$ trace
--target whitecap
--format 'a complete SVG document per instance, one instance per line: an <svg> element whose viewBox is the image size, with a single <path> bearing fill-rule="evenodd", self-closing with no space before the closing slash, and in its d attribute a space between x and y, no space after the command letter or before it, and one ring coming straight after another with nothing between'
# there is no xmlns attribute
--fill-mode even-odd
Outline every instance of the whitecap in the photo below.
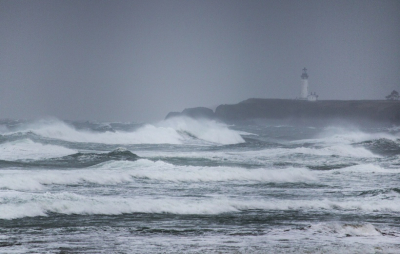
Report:
<svg viewBox="0 0 400 254"><path fill-rule="evenodd" d="M30 139L22 139L20 140L12 141L0 144L0 159L12 161L13 160L22 160L26 159L35 160L50 158L65 156L71 154L78 152L75 150L60 146L55 145L45 144L35 142Z"/></svg>
<svg viewBox="0 0 400 254"><path fill-rule="evenodd" d="M22 126L19 131L26 132L30 132L48 138L56 139L73 142L103 143L106 144L181 144L194 138L195 139L217 144L233 144L245 142L239 132L229 129L227 125L211 120L197 120L190 118L183 117L170 119L154 124L146 124L132 131L114 131L97 132L86 130L78 130L74 127L61 121L56 120L46 121L40 121Z"/></svg>
<svg viewBox="0 0 400 254"><path fill-rule="evenodd" d="M153 181L170 182L224 182L239 181L263 183L283 183L306 182L312 182L317 180L316 174L312 171L304 168L287 168L283 169L269 168L248 169L235 167L210 167L188 166L177 166L165 162L159 161L154 162L146 159L141 159L137 161L110 161L90 167L86 169L72 170L51 170L47 169L21 170L0 170L0 189L21 190L44 190L50 185L66 185L88 183L103 185L113 185L133 182L137 179L145 179Z"/></svg>

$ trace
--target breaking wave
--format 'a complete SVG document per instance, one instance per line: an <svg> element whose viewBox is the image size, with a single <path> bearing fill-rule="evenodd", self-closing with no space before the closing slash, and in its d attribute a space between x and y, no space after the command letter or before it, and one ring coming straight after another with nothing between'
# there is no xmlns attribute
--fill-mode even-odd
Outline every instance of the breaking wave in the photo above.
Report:
<svg viewBox="0 0 400 254"><path fill-rule="evenodd" d="M377 154L391 156L400 154L400 140L392 140L385 138L381 138L377 139L365 141L358 143L358 144L363 146Z"/></svg>
<svg viewBox="0 0 400 254"><path fill-rule="evenodd" d="M314 173L310 170L302 168L270 169L258 168L260 169L248 169L232 167L209 167L187 166L177 166L160 161L153 162L151 161L142 159L137 161L135 167L137 168L129 173L134 177L141 178L152 179L162 181L171 181L175 182L180 181L192 181L196 182L201 181L245 181L268 182L297 182L312 181L316 180ZM126 168L132 167L129 162L119 161L121 162L108 162L98 167L101 169Z"/></svg>
<svg viewBox="0 0 400 254"><path fill-rule="evenodd" d="M35 142L30 139L21 139L19 140L7 142L0 144L0 160L35 160L59 157L75 153L78 151L60 146L47 144L43 144Z"/></svg>
<svg viewBox="0 0 400 254"><path fill-rule="evenodd" d="M46 216L50 213L71 214L78 214L83 215L98 214L115 215L129 213L160 213L183 214L215 214L239 212L257 209L258 210L321 210L332 209L332 212L354 211L361 212L400 212L400 203L387 200L371 201L347 201L311 200L279 200L271 199L243 200L228 198L219 198L169 197L158 198L144 197L133 198L129 197L104 196L100 197L86 196L68 192L56 193L27 193L15 191L0 192L0 219L12 219L25 217ZM338 231L341 234L363 235L376 234L373 228L367 226L349 225L345 225L340 227L330 229Z"/></svg>
<svg viewBox="0 0 400 254"><path fill-rule="evenodd" d="M385 168L381 166L372 164L362 164L360 165L356 165L343 168L339 169L335 169L331 171L333 172L337 171L340 172L359 173L373 173L392 174L396 174L400 172L400 169L392 168Z"/></svg>
<svg viewBox="0 0 400 254"><path fill-rule="evenodd" d="M108 161L116 160L136 161L140 157L125 148L119 148L107 153L87 153L77 152L74 150L59 146L37 143L27 139L8 142L0 145L0 164L6 164L6 166L42 167L81 168L91 166Z"/></svg>
<svg viewBox="0 0 400 254"><path fill-rule="evenodd" d="M206 182L229 181L273 182L280 183L305 182L314 181L317 179L315 175L311 170L300 168L274 169L248 169L229 167L207 167L185 166L177 166L160 161L155 162L145 159L140 159L136 161L109 161L89 168L77 170L20 170L3 170L0 176L0 189L25 190L42 190L46 188L46 185L59 184L66 185L87 183L102 184L117 184L125 182L133 182L138 179L142 179L154 181L185 182Z"/></svg>
<svg viewBox="0 0 400 254"><path fill-rule="evenodd" d="M19 127L19 133L32 133L42 137L72 142L100 143L107 144L181 144L194 139L200 140L216 144L235 144L245 142L238 132L229 129L227 125L215 121L207 120L197 120L183 117L170 119L154 124L148 124L138 127L132 131L101 131L103 132L81 129L77 130L74 126L58 120L44 121L40 121ZM9 135L17 133L15 132L8 132Z"/></svg>

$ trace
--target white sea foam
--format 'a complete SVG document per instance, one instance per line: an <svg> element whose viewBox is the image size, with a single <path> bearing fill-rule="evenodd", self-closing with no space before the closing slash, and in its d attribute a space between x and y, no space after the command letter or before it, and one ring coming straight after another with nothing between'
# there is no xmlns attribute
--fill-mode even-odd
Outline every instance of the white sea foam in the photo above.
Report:
<svg viewBox="0 0 400 254"><path fill-rule="evenodd" d="M379 157L368 150L362 147L355 147L348 145L343 144L341 145L333 145L328 147L314 148L305 147L289 148L279 148L267 149L260 151L256 152L252 151L243 152L246 154L252 154L256 153L259 154L263 154L263 156L273 157L278 156L288 156L292 154L300 154L322 156L334 156L351 157L362 158Z"/></svg>
<svg viewBox="0 0 400 254"><path fill-rule="evenodd" d="M326 200L287 200L265 199L235 199L223 197L202 198L184 197L145 197L147 196L125 198L118 196L85 196L67 192L59 193L22 193L15 192L0 192L0 219L11 219L24 217L43 216L51 212L63 214L101 214L114 215L128 213L161 213L184 214L217 214L250 210L256 209L269 210L330 210L330 212L357 211L357 213L368 212L400 212L400 203L386 200L372 201L335 202ZM359 235L376 234L370 227L355 227L347 226L340 228L340 233L347 234Z"/></svg>
<svg viewBox="0 0 400 254"><path fill-rule="evenodd" d="M37 169L33 170L0 170L0 189L23 190L42 190L46 188L46 185L53 185L51 184L63 185L80 184L85 182L105 185L109 185L132 181L132 177L129 173L120 171L110 172L103 170L40 170Z"/></svg>
<svg viewBox="0 0 400 254"><path fill-rule="evenodd" d="M86 142L112 144L130 144L151 143L149 144L164 143L179 144L184 140L174 129L170 128L157 127L152 125L145 125L133 132L124 132L120 131L112 132L94 132L86 130L77 130L72 126L60 121L52 121L50 122L41 122L29 125L27 129L38 135L45 137L57 139L74 142Z"/></svg>
<svg viewBox="0 0 400 254"><path fill-rule="evenodd" d="M382 234L372 225L373 224L367 223L365 224L339 224L327 225L330 227L336 232L341 235L344 236L377 236Z"/></svg>
<svg viewBox="0 0 400 254"><path fill-rule="evenodd" d="M87 130L78 130L71 126L61 121L56 120L48 121L41 121L21 127L20 131L31 131L36 134L44 137L57 139L74 142L89 142L94 143L117 144L181 144L186 141L194 138L217 144L232 144L245 142L238 132L231 130L224 124L209 120L196 120L189 118L181 117L183 118L175 118L166 120L153 125L147 124L133 131L129 132L118 131L112 132L94 132Z"/></svg>
<svg viewBox="0 0 400 254"><path fill-rule="evenodd" d="M64 156L71 154L76 153L76 151L71 149L60 146L52 145L48 145L34 142L29 139L21 139L23 140L18 140L4 143L0 144L0 160L17 160L30 159L34 160Z"/></svg>
<svg viewBox="0 0 400 254"><path fill-rule="evenodd" d="M174 117L159 123L159 125L175 129L175 130L180 131L186 132L202 140L214 143L223 144L230 144L243 143L244 141L239 132L230 129L224 124L211 120L196 120L191 118L181 117Z"/></svg>
<svg viewBox="0 0 400 254"><path fill-rule="evenodd" d="M400 169L392 168L388 169L378 165L370 164L362 164L360 165L356 165L340 169L333 170L332 172L341 172L360 173L376 173L391 174L395 173L396 174L400 172Z"/></svg>
<svg viewBox="0 0 400 254"><path fill-rule="evenodd" d="M94 166L88 169L72 170L0 170L0 189L21 190L44 190L46 186L55 184L60 185L80 184L85 182L104 185L113 185L125 182L133 182L137 179L147 179L160 181L181 182L205 182L228 181L278 182L303 182L314 181L317 179L314 173L308 169L300 168L272 169L247 169L231 167L209 167L187 166L175 166L171 164L160 161L154 162L146 159L142 159L134 162L126 161L112 161Z"/></svg>
<svg viewBox="0 0 400 254"><path fill-rule="evenodd" d="M69 193L60 193L52 194L50 193L36 194L16 193L14 198L12 195L7 195L7 200L12 202L0 204L0 219L11 219L25 217L42 216L50 212L65 214L103 214L114 215L126 213L163 213L186 214L217 214L225 212L236 212L240 210L229 204L229 201L223 200L192 199L176 198L149 198L145 197L135 198L107 197L90 197ZM0 200L2 199L0 192Z"/></svg>
<svg viewBox="0 0 400 254"><path fill-rule="evenodd" d="M382 228L379 224L379 228L370 223L362 222L352 222L348 223L336 222L323 222L321 223L312 223L308 225L295 227L291 226L281 227L276 227L269 232L267 236L262 236L268 238L268 246L276 246L271 249L270 253L360 253L398 253L398 248L394 247L398 244L398 237L394 235L388 236L385 232L388 228ZM290 239L285 246L282 246L282 239Z"/></svg>
<svg viewBox="0 0 400 254"><path fill-rule="evenodd" d="M400 137L399 135L394 135L387 133L380 132L370 133L364 132L356 128L351 128L333 127L329 127L324 129L324 131L317 136L324 142L333 143L356 143L370 140L381 139L381 138L388 139L394 141Z"/></svg>
<svg viewBox="0 0 400 254"><path fill-rule="evenodd" d="M134 177L151 179L163 181L248 181L271 182L294 182L315 181L316 178L313 172L307 169L301 168L271 169L260 168L258 169L249 169L233 167L209 167L187 166L176 166L165 162L159 161L154 162L144 159L142 159L135 162L127 162L123 161L113 162L107 162L101 165L94 167L98 167L101 169L114 169L123 168L127 169L136 168L128 173Z"/></svg>
<svg viewBox="0 0 400 254"><path fill-rule="evenodd" d="M354 147L350 145L337 145L318 148L302 147L292 148L271 148L259 150L235 151L215 151L211 152L205 151L200 152L186 151L159 151L155 152L146 150L140 151L141 156L149 158L158 158L162 157L169 158L204 158L214 161L223 162L246 163L263 166L276 162L281 162L287 160L302 164L306 161L308 166L313 163L317 165L329 161L337 160L340 164L344 156L349 159L355 158L359 159L370 158L380 158L380 156L374 154L368 150L362 147Z"/></svg>
<svg viewBox="0 0 400 254"><path fill-rule="evenodd" d="M371 200L339 201L325 199L323 200L277 200L271 199L269 200L247 200L246 202L242 201L233 202L233 206L240 210L254 209L275 210L328 210L333 213L337 212L341 213L344 211L357 211L358 213L367 212L400 212L400 203L392 200Z"/></svg>

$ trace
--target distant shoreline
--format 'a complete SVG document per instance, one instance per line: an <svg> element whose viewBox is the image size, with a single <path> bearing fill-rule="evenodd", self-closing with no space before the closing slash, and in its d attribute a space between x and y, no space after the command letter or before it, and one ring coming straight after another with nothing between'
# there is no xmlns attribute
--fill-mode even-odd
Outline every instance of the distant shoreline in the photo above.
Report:
<svg viewBox="0 0 400 254"><path fill-rule="evenodd" d="M332 121L332 120L359 123L371 122L381 124L391 124L400 125L400 101L392 100L321 100L312 102L303 100L277 99L267 99L251 98L235 104L224 104L220 105L216 108L215 112L205 107L189 108L181 112L172 112L168 114L166 118L182 115L197 118L208 118L221 120L225 122L235 122L255 120L283 120L300 123Z"/></svg>

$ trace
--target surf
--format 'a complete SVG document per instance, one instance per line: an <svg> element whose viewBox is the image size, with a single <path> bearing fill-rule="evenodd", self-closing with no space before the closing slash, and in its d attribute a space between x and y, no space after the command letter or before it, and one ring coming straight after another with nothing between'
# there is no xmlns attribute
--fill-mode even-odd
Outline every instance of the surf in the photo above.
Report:
<svg viewBox="0 0 400 254"><path fill-rule="evenodd" d="M17 134L26 136L32 133L44 138L71 142L88 143L117 144L182 144L189 143L195 140L203 141L204 144L218 144L225 145L241 143L245 142L238 131L232 130L225 124L212 120L201 119L197 120L185 117L169 119L153 124L143 124L141 125L135 124L135 129L128 131L108 129L101 131L90 129L78 129L71 124L56 119L46 120L40 120L28 123L22 123L14 130L10 130L3 133L4 138L14 136Z"/></svg>

